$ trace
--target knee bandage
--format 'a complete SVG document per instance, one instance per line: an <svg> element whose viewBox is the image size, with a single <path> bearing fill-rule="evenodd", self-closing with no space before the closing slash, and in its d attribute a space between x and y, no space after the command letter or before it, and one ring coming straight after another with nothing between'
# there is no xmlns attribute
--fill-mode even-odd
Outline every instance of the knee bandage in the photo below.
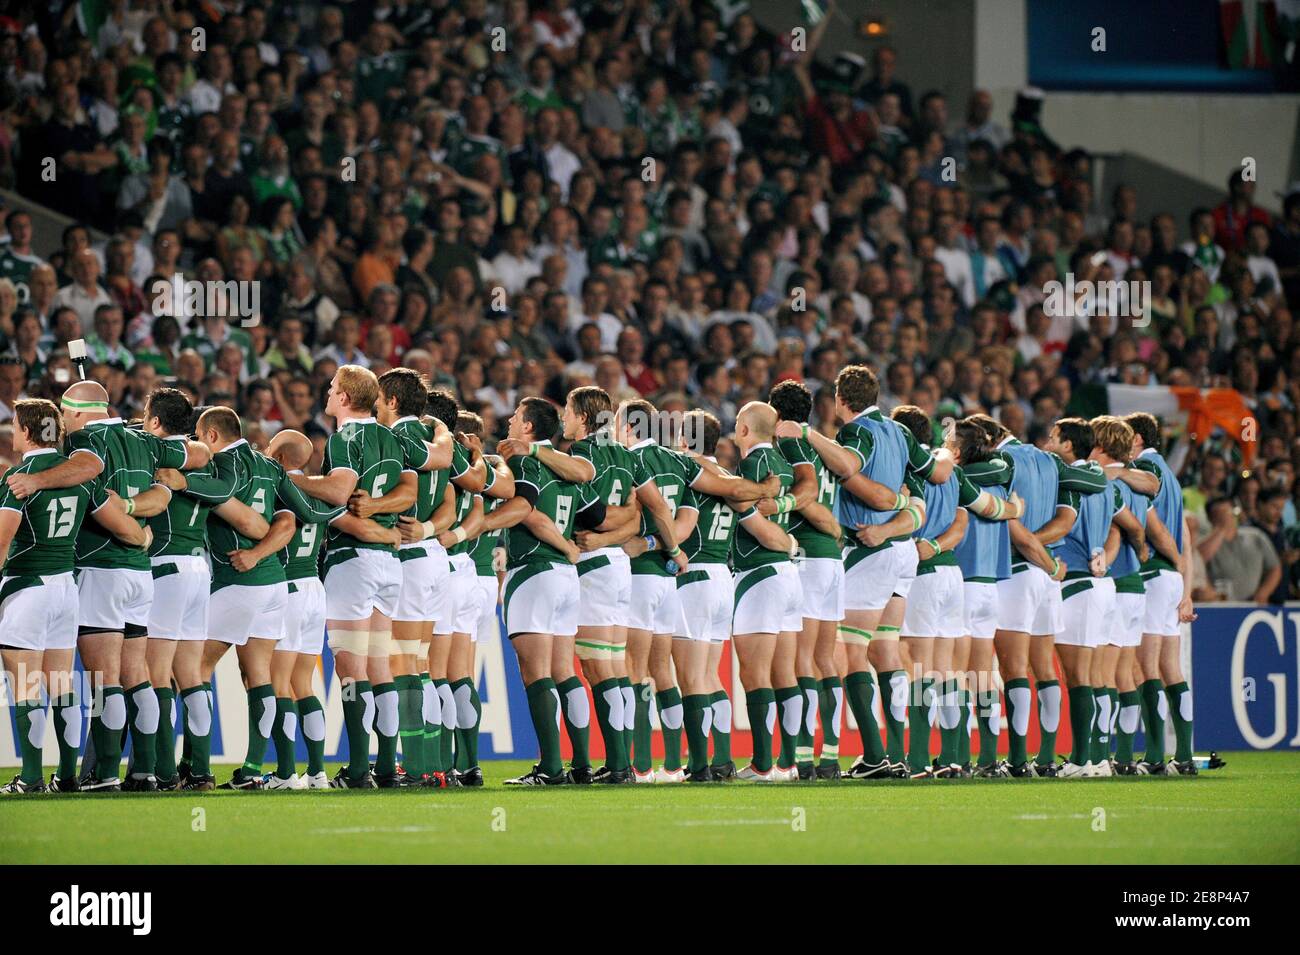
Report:
<svg viewBox="0 0 1300 955"><path fill-rule="evenodd" d="M895 626L882 626L876 628L874 632L874 638L883 641L892 641L896 642L900 639L899 627Z"/></svg>
<svg viewBox="0 0 1300 955"><path fill-rule="evenodd" d="M616 655L623 650L623 646L603 642L586 640L575 640L575 652L579 660L586 661L601 661L613 659Z"/></svg>
<svg viewBox="0 0 1300 955"><path fill-rule="evenodd" d="M330 630L328 634L328 646L333 653L345 652L361 656L367 656L370 643L370 630Z"/></svg>
<svg viewBox="0 0 1300 955"><path fill-rule="evenodd" d="M371 658L386 658L392 655L395 649L391 630L368 631L368 647L367 656Z"/></svg>
<svg viewBox="0 0 1300 955"><path fill-rule="evenodd" d="M419 655L423 647L422 641L418 639L399 639L393 638L392 645L394 654L404 656L414 656Z"/></svg>
<svg viewBox="0 0 1300 955"><path fill-rule="evenodd" d="M848 645L868 646L873 636L871 631L858 628L840 625L837 630L837 642Z"/></svg>

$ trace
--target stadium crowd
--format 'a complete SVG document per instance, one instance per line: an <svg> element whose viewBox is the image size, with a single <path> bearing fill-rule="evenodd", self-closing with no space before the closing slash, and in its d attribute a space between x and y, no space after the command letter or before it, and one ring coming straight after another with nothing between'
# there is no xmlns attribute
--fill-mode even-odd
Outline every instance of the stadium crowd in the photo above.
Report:
<svg viewBox="0 0 1300 955"><path fill-rule="evenodd" d="M809 69L836 9L809 30L809 54L764 31L744 6L715 0L360 0L328 4L130 0L60 5L18 1L0 17L0 183L74 219L57 247L33 248L30 214L0 207L0 464L13 464L11 408L22 396L57 398L76 377L67 343L87 340L87 376L106 385L114 410L136 416L156 385L176 384L197 404L234 407L259 449L282 427L305 431L322 454L332 423L322 411L338 366L411 367L452 392L499 437L521 397L538 395L560 404L575 386L598 384L616 401L645 396L663 411L710 410L730 433L739 408L788 378L814 389L814 426L835 435L833 380L846 364L868 363L880 376L882 410L913 403L936 420L986 411L1022 440L1040 445L1092 385L1235 387L1257 419L1257 453L1247 469L1236 435L1166 435L1198 538L1195 598L1281 601L1300 588L1300 520L1295 503L1300 393L1300 185L1284 196L1280 218L1256 205L1255 183L1235 173L1219 206L1140 219L1141 197L1128 185L1099 197L1090 154L1056 144L1037 121L1042 98L1027 92L1004 123L982 90L963 105L909 86L895 50L879 45L867 66L846 57ZM1043 284L1072 274L1076 280L1151 282L1151 322L1107 314L1048 315ZM176 275L187 281L257 283L256 314L240 318L174 307ZM718 460L734 465L736 446L724 439Z"/></svg>

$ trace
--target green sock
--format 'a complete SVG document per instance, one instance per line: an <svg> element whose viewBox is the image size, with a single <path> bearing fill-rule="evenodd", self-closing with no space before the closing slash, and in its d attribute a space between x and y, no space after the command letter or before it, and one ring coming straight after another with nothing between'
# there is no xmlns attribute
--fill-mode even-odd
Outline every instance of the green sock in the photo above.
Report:
<svg viewBox="0 0 1300 955"><path fill-rule="evenodd" d="M191 735L186 730L188 719L188 712L185 702L183 688L177 693L178 713L181 723L181 729L182 745L180 763L185 765L187 774L192 760L192 742Z"/></svg>
<svg viewBox="0 0 1300 955"><path fill-rule="evenodd" d="M303 736L308 756L306 774L315 775L325 771L324 753L325 743L325 717L323 705L317 697L312 695L296 701Z"/></svg>
<svg viewBox="0 0 1300 955"><path fill-rule="evenodd" d="M970 692L963 688L958 692L960 714L959 718L958 751L958 762L964 766L970 762L971 752L971 737L972 733L971 718L972 713Z"/></svg>
<svg viewBox="0 0 1300 955"><path fill-rule="evenodd" d="M549 678L542 678L528 685L526 691L530 713L539 744L538 771L549 776L556 776L563 770L560 749L558 699L556 684Z"/></svg>
<svg viewBox="0 0 1300 955"><path fill-rule="evenodd" d="M863 745L863 758L866 763L877 764L886 758L882 744L880 730L876 722L873 703L876 687L874 674L869 671L858 671L847 675L844 680L843 688L858 727Z"/></svg>
<svg viewBox="0 0 1300 955"><path fill-rule="evenodd" d="M272 684L265 684L260 686L249 688L247 695L248 723L248 741L246 755L241 775L247 778L254 775L261 776L267 748L275 720L275 699Z"/></svg>
<svg viewBox="0 0 1300 955"><path fill-rule="evenodd" d="M1016 768L1028 762L1027 736L1031 707L1031 692L1028 678L1015 678L1005 682L1004 686L1009 742L1008 763Z"/></svg>
<svg viewBox="0 0 1300 955"><path fill-rule="evenodd" d="M52 710L60 754L57 775L61 779L72 779L76 777L77 760L80 751L82 716L80 705L74 693L68 693L52 700Z"/></svg>
<svg viewBox="0 0 1300 955"><path fill-rule="evenodd" d="M900 763L906 759L905 741L905 730L907 723L907 703L909 686L906 674L902 669L878 674L882 697L883 710L886 727L886 754L891 763Z"/></svg>
<svg viewBox="0 0 1300 955"><path fill-rule="evenodd" d="M624 750L624 734L622 729L623 696L618 678L610 678L596 684L592 689L597 721L605 751L605 765L612 770L620 770L626 768L626 754ZM614 728L612 716L615 713L619 714L619 728Z"/></svg>
<svg viewBox="0 0 1300 955"><path fill-rule="evenodd" d="M817 685L821 727L823 732L823 740L819 763L838 763L839 733L844 694L843 684L838 675L821 679Z"/></svg>
<svg viewBox="0 0 1300 955"><path fill-rule="evenodd" d="M688 751L687 772L695 773L708 766L708 731L705 724L711 722L711 712L708 694L693 694L683 697L683 719Z"/></svg>
<svg viewBox="0 0 1300 955"><path fill-rule="evenodd" d="M628 677L622 676L617 678L620 691L623 697L623 718L622 727L623 747L621 751L627 760L626 765L629 769L632 765L632 754L634 723L636 716L635 691Z"/></svg>
<svg viewBox="0 0 1300 955"><path fill-rule="evenodd" d="M682 768L681 749L684 714L680 690L674 686L654 694L658 709L664 746L664 769L673 772Z"/></svg>
<svg viewBox="0 0 1300 955"><path fill-rule="evenodd" d="M417 779L422 778L427 772L425 765L424 727L423 714L423 691L419 675L403 674L393 677L398 699L398 733L403 767L409 777Z"/></svg>
<svg viewBox="0 0 1300 955"><path fill-rule="evenodd" d="M457 702L457 727L455 733L455 768L461 771L467 771L478 765L477 747L478 741L478 728L481 715L481 704L476 687L472 679L465 677L454 682L451 687L454 698ZM460 717L460 701L463 697L467 701L473 713L472 725L462 727Z"/></svg>
<svg viewBox="0 0 1300 955"><path fill-rule="evenodd" d="M1093 692L1096 712L1091 740L1091 760L1094 764L1098 764L1109 759L1110 751L1110 743L1109 728L1111 720L1111 701L1107 687L1095 687Z"/></svg>
<svg viewBox="0 0 1300 955"><path fill-rule="evenodd" d="M449 680L443 679L435 679L434 684L440 695L441 728L439 744L439 758L443 772L449 772L454 766L454 752L455 732L458 721L454 699L451 692Z"/></svg>
<svg viewBox="0 0 1300 955"><path fill-rule="evenodd" d="M158 700L152 685L146 681L126 690L127 715L132 749L130 771L132 775L142 777L153 774L156 760L156 734L159 721L157 712Z"/></svg>
<svg viewBox="0 0 1300 955"><path fill-rule="evenodd" d="M276 754L276 776L281 779L290 779L296 772L296 740L299 715L295 701L288 697L275 697L275 720L272 737Z"/></svg>
<svg viewBox="0 0 1300 955"><path fill-rule="evenodd" d="M1040 747L1036 761L1038 765L1048 765L1056 763L1056 738L1059 727L1061 708L1061 693L1059 680L1038 681L1036 686L1040 729Z"/></svg>
<svg viewBox="0 0 1300 955"><path fill-rule="evenodd" d="M1119 693L1118 698L1119 713L1116 736L1116 751L1115 758L1119 764L1134 762L1134 739L1140 719L1141 695L1137 689Z"/></svg>
<svg viewBox="0 0 1300 955"><path fill-rule="evenodd" d="M650 706L652 695L650 682L644 682L633 687L635 718L632 734L632 764L637 773L644 775L653 769L653 758L651 749L652 733L650 722Z"/></svg>
<svg viewBox="0 0 1300 955"><path fill-rule="evenodd" d="M377 737L377 752L374 771L377 776L390 777L396 775L397 751L400 729L400 702L394 681L373 685L375 705L374 725Z"/></svg>
<svg viewBox="0 0 1300 955"><path fill-rule="evenodd" d="M1193 760L1193 708L1191 691L1187 681L1167 686L1165 693L1168 701L1170 716L1173 721L1176 747L1174 759L1179 762L1187 762Z"/></svg>
<svg viewBox="0 0 1300 955"><path fill-rule="evenodd" d="M171 687L154 690L159 710L158 728L155 737L155 758L154 773L159 780L170 780L175 778L177 774L175 754L175 715L173 711L176 694Z"/></svg>
<svg viewBox="0 0 1300 955"><path fill-rule="evenodd" d="M776 722L776 696L773 688L763 688L747 693L746 704L753 744L752 762L755 769L761 772L766 772L772 768L772 727L768 721Z"/></svg>
<svg viewBox="0 0 1300 955"><path fill-rule="evenodd" d="M814 744L819 704L817 680L810 676L798 677L798 686L802 698L800 727L796 740L795 761L797 765L812 767L814 755Z"/></svg>
<svg viewBox="0 0 1300 955"><path fill-rule="evenodd" d="M795 765L797 742L802 716L802 695L797 685L788 687L775 688L774 692L777 711L777 725L779 740L779 752L776 764L780 769L789 769Z"/></svg>
<svg viewBox="0 0 1300 955"><path fill-rule="evenodd" d="M187 745L187 758L191 776L211 776L210 765L211 725L212 720L211 701L207 691L207 684L200 684L181 691L180 696L184 712L183 735Z"/></svg>
<svg viewBox="0 0 1300 955"><path fill-rule="evenodd" d="M372 685L366 680L349 680L343 684L343 709L345 733L348 740L349 758L346 776L353 781L361 781L369 771L370 727L366 725L366 710L374 707Z"/></svg>
<svg viewBox="0 0 1300 955"><path fill-rule="evenodd" d="M557 684L566 733L570 742L572 753L571 765L575 768L590 768L589 744L590 726L590 709L585 687L580 677L575 674Z"/></svg>
<svg viewBox="0 0 1300 955"><path fill-rule="evenodd" d="M977 694L977 704L976 713L979 735L979 748L978 765L984 767L993 766L997 763L1000 722L1000 700L996 687L990 687L987 691ZM968 696L970 691L964 691Z"/></svg>
<svg viewBox="0 0 1300 955"><path fill-rule="evenodd" d="M723 766L733 761L731 750L732 702L724 689L713 692L709 697L712 714L711 736L713 747L712 766Z"/></svg>
<svg viewBox="0 0 1300 955"><path fill-rule="evenodd" d="M43 779L42 751L46 722L46 712L45 705L40 699L13 703L12 708L16 717L19 746L22 760L20 779L27 784L40 783Z"/></svg>
<svg viewBox="0 0 1300 955"><path fill-rule="evenodd" d="M92 718L91 728L95 757L95 776L100 779L114 779L119 777L122 748L122 732L126 724L126 703L123 688L119 686L105 686L102 690L101 713Z"/></svg>
<svg viewBox="0 0 1300 955"><path fill-rule="evenodd" d="M422 762L427 773L442 772L449 768L442 764L442 748L441 743L442 729L441 702L435 683L428 673L422 673L420 677L421 681L421 710L423 719L426 711L424 704L425 698L432 694L433 721L425 719L423 726L424 754Z"/></svg>
<svg viewBox="0 0 1300 955"><path fill-rule="evenodd" d="M1070 761L1080 767L1090 761L1092 732L1096 717L1096 708L1093 687L1083 685L1069 687L1069 703L1073 748Z"/></svg>
<svg viewBox="0 0 1300 955"><path fill-rule="evenodd" d="M1158 679L1151 679L1142 683L1138 689L1142 698L1142 712L1146 752L1143 760L1152 764L1162 763L1166 760L1165 741L1165 715L1166 700L1162 681Z"/></svg>
<svg viewBox="0 0 1300 955"><path fill-rule="evenodd" d="M909 731L908 735L907 762L912 772L919 772L931 766L930 741L931 734L930 713L935 704L935 680L924 676L919 682L913 681L907 709ZM955 760L955 729L948 730L946 735L942 725L940 729L941 740L945 746L951 746L951 752L946 755Z"/></svg>

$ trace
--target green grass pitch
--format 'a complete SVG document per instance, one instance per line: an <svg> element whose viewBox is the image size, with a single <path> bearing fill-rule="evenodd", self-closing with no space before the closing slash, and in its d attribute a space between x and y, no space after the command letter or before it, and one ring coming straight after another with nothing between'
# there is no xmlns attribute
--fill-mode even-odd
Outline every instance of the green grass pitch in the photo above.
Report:
<svg viewBox="0 0 1300 955"><path fill-rule="evenodd" d="M250 793L11 797L0 799L0 863L390 863L627 862L631 863L754 862L919 863L1300 863L1300 753L1231 753L1226 767L1193 779L1023 780L683 786L646 786L519 789L503 787L499 780L528 768L521 762L491 762L483 766L489 781L484 789L442 791Z"/></svg>

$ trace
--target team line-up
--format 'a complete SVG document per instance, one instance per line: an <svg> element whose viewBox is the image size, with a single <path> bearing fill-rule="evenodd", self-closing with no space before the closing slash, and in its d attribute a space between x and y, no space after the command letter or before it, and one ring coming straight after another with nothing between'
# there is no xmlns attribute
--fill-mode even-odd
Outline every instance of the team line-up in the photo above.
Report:
<svg viewBox="0 0 1300 955"><path fill-rule="evenodd" d="M865 366L845 367L835 381L836 439L808 426L813 397L804 384L786 380L739 412L733 441L740 456L735 475L718 464L719 422L696 410L674 429L645 399L615 404L596 386L573 389L562 409L539 397L522 398L494 455L482 452L483 422L408 368L375 374L347 364L332 379L325 413L337 422L312 475L313 442L298 431L279 431L262 454L243 440L240 418L227 407L194 408L179 389L156 389L138 425L113 416L103 387L78 381L55 403L32 398L15 404L15 465L0 495L0 643L24 765L4 793L211 790L212 677L219 660L234 646L248 698L248 752L223 789L481 787L473 642L496 629L498 602L524 685L541 757L516 785L989 777L1193 775L1191 694L1179 666L1180 623L1193 619L1181 490L1160 449L1160 423L1149 414L1058 420L1044 449L1019 442L993 418L977 414L954 422L942 436L918 407L879 411L877 377ZM311 680L326 640L340 681L349 760L331 780L324 769L325 717ZM726 640L736 653L754 753L739 770L731 755L731 700L718 675ZM864 751L845 773L837 754L847 701ZM1068 694L1073 752L1059 765L1055 748L1063 701L1056 659ZM47 783L41 754L48 718L54 719L60 762ZM656 706L666 754L656 769L651 754L651 705ZM592 700L606 763L592 767L589 742ZM74 685L74 655L94 681L85 701ZM1037 717L1041 747L1028 753L1029 720ZM1171 760L1163 752L1167 718L1178 742ZM295 763L299 730L309 753L304 773ZM178 702L183 736L179 762L174 729ZM940 753L930 757L931 726L939 726ZM571 765L562 764L561 733L571 744ZM1146 753L1133 752L1137 730L1145 730ZM997 752L1005 716L1009 753Z"/></svg>

